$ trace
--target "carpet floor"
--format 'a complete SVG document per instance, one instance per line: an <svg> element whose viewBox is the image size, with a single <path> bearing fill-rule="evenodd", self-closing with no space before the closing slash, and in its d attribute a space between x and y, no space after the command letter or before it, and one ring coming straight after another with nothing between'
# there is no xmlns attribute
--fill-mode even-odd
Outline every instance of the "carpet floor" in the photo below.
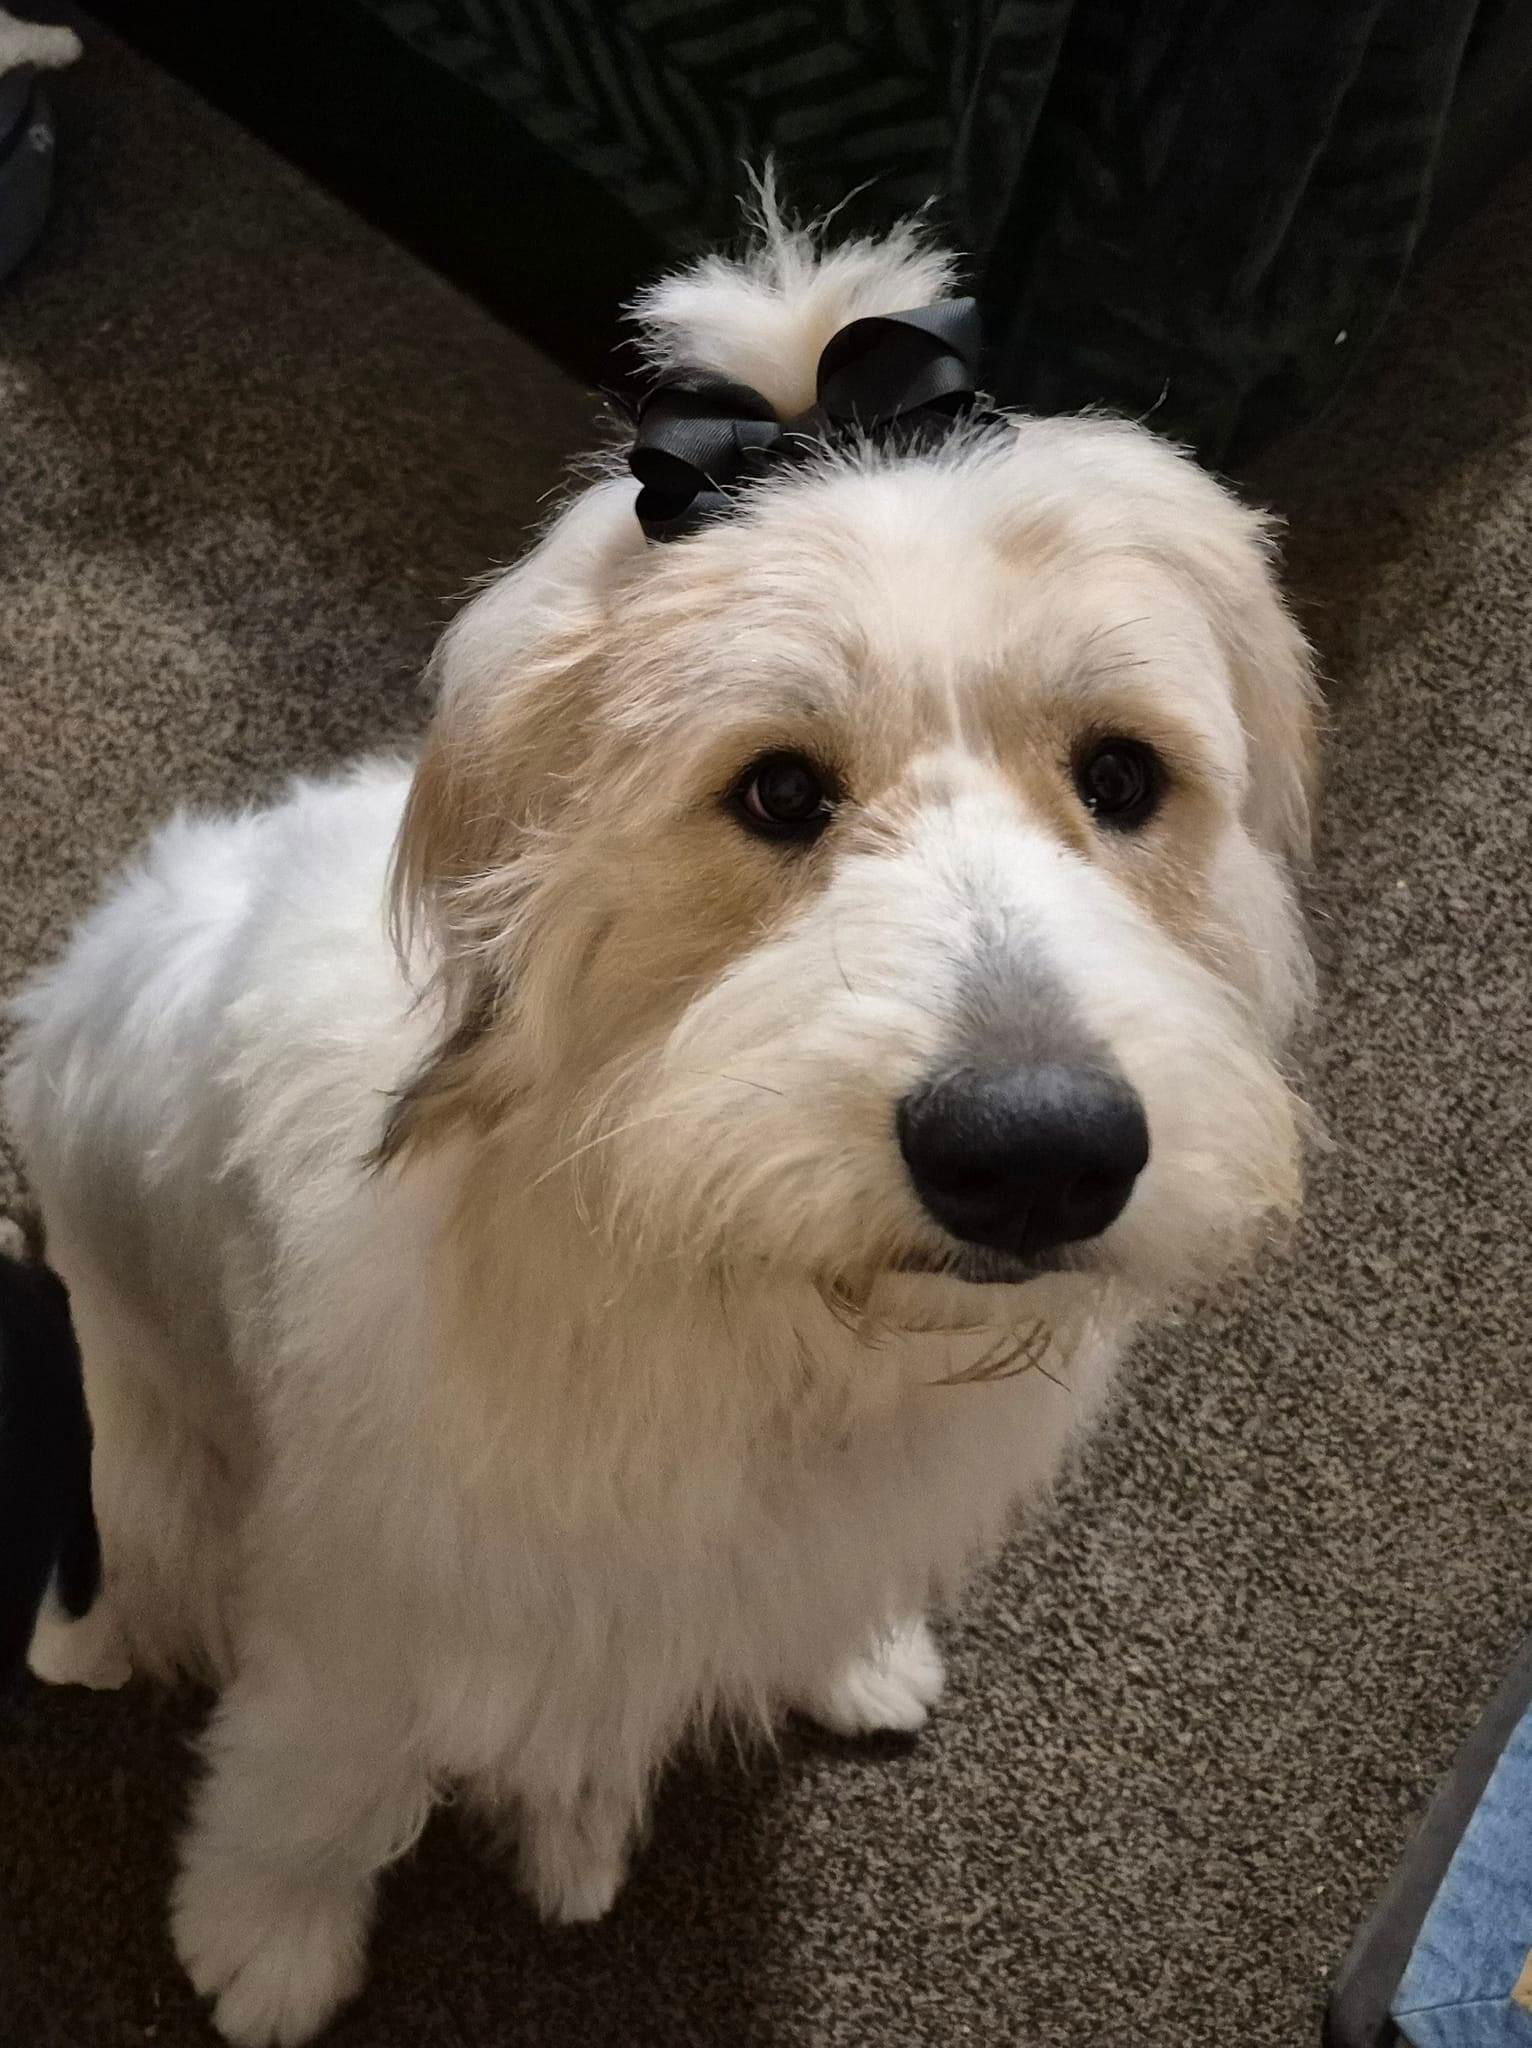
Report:
<svg viewBox="0 0 1532 2048"><path fill-rule="evenodd" d="M334 2048L950 2047L1293 2048L1313 2041L1323 1986L1420 1805L1529 1624L1528 1367L1532 853L1532 177L1521 175L1421 278L1344 403L1255 479L1293 522L1291 565L1333 681L1330 784L1313 906L1326 992L1308 1063L1331 1140L1294 1253L1215 1312L1145 1348L1111 1419L1046 1521L1022 1535L944 1629L953 1684L943 1713L914 1745L842 1746L795 1731L771 1762L682 1767L663 1792L652 1840L611 1920L586 1932L542 1932L500 1866L449 1812L386 1883L369 1990L333 2031ZM454 593L490 562L512 556L565 454L585 444L592 402L488 319L171 82L101 37L61 87L61 194L47 242L0 298L0 987L48 952L109 870L171 805L254 797L286 774L414 734L424 711L415 676ZM189 2048L212 2037L167 1948L163 1903L202 1704L134 1687L115 1697L33 1691L0 1716L0 2041L8 2048Z"/></svg>

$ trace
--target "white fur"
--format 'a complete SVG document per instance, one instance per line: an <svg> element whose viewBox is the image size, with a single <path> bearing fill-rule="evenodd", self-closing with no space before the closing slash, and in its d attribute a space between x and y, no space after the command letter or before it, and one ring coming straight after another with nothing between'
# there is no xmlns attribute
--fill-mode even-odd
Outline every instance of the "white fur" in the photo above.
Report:
<svg viewBox="0 0 1532 2048"><path fill-rule="evenodd" d="M881 238L848 240L827 247L819 233L784 221L769 180L761 192L759 242L743 260L715 253L642 291L635 304L648 358L659 368L703 366L758 389L783 419L798 416L815 401L814 374L821 351L835 333L854 319L924 306L952 295L957 267L954 258L924 237L915 223L903 224Z"/></svg>
<svg viewBox="0 0 1532 2048"><path fill-rule="evenodd" d="M0 76L23 66L45 69L59 69L74 63L82 55L82 46L76 33L67 27L32 23L16 17L10 10L0 6Z"/></svg>
<svg viewBox="0 0 1532 2048"><path fill-rule="evenodd" d="M110 1622L145 1671L203 1670L223 1685L173 1910L179 1953L232 2042L303 2042L358 1985L374 1881L451 1783L514 1826L528 1889L552 1918L593 1918L615 1894L658 1767L687 1733L805 1708L843 1732L919 1725L941 1687L922 1613L954 1592L1099 1405L1122 1339L1141 1312L1232 1258L1292 1195L1296 1122L1277 1056L1306 972L1285 868L1303 829L1304 653L1272 594L1259 523L1146 433L1093 422L1030 422L920 458L842 457L752 493L736 516L684 543L645 547L624 481L591 487L528 560L471 604L443 647L439 718L401 845L404 961L387 934L389 867L412 770L376 763L240 818L173 822L25 995L8 1102L78 1314L93 1416ZM1013 1289L890 1270L933 1240L893 1145L893 1103L953 1043L966 1002L1023 1007L1033 986L1086 1021L1146 1101L1154 1156L1125 1214L1074 1271ZM831 257L783 230L743 269L709 262L645 301L656 352L712 362L796 407L823 339L851 315L921 302L951 274L912 234ZM1176 720L1201 854L1072 839L1033 791L1055 741L998 734L1013 697L1065 732L1111 695ZM707 794L760 744L789 744L805 722L849 753L867 798L806 865L748 842ZM414 1080L424 1123L390 1164L373 1165L392 1102ZM1164 915L1133 864L1160 861ZM964 1384L1005 1358L1041 1368Z"/></svg>

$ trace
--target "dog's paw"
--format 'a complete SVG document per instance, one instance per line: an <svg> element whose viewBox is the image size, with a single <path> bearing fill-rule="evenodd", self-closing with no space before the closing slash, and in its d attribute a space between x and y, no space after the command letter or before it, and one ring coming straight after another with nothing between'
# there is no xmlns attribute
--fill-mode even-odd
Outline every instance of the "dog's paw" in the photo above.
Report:
<svg viewBox="0 0 1532 2048"><path fill-rule="evenodd" d="M354 1887L280 1881L270 1877L217 1877L191 1870L178 1881L172 1909L172 1936L177 1953L198 1994L215 2001L213 2018L218 2031L237 2048L298 2048L318 2034L360 1987L364 1973L366 1895Z"/></svg>
<svg viewBox="0 0 1532 2048"><path fill-rule="evenodd" d="M924 1724L943 1689L945 1673L940 1654L926 1621L916 1618L879 1639L870 1651L850 1658L823 1687L799 1703L802 1711L822 1726L845 1737L887 1732L914 1732Z"/></svg>
<svg viewBox="0 0 1532 2048"><path fill-rule="evenodd" d="M107 1599L99 1595L88 1613L76 1621L50 1602L38 1617L28 1655L28 1667L37 1679L52 1685L78 1685L100 1690L120 1689L134 1675L130 1654Z"/></svg>
<svg viewBox="0 0 1532 2048"><path fill-rule="evenodd" d="M523 1815L519 1861L522 1884L542 1919L564 1925L586 1924L602 1919L614 1903L626 1875L630 1831L626 1810L592 1797L573 1806L553 1805L528 1809Z"/></svg>
<svg viewBox="0 0 1532 2048"><path fill-rule="evenodd" d="M605 1916L614 1903L624 1881L626 1866L623 1856L594 1857L583 1854L540 1854L534 1859L522 1858L523 1880L540 1917L551 1924L569 1926L595 1923Z"/></svg>

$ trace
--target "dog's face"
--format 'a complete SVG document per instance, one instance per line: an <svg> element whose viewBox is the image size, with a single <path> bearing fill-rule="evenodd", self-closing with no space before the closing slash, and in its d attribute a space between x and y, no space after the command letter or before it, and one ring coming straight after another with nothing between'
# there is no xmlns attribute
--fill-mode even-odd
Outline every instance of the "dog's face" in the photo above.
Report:
<svg viewBox="0 0 1532 2048"><path fill-rule="evenodd" d="M833 463L750 493L739 514L662 548L636 541L625 488L603 485L577 514L545 596L511 578L472 607L445 652L443 708L406 821L400 880L433 903L453 1019L441 1051L402 1106L401 1143L455 1119L514 1127L529 1178L567 1176L590 1227L634 1256L736 1274L795 1272L861 1303L887 1272L1016 1285L1058 1264L1095 1268L1154 1294L1217 1267L1296 1191L1296 1112L1277 1060L1305 972L1286 870L1304 835L1310 704L1306 651L1272 592L1258 524L1192 467L1133 428L1057 421L976 436L934 456Z"/></svg>

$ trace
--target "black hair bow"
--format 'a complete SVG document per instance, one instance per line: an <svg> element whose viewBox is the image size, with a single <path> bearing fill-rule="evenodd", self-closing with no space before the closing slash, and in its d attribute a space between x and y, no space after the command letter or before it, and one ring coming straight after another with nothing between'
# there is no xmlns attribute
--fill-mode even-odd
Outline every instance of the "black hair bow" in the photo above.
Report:
<svg viewBox="0 0 1532 2048"><path fill-rule="evenodd" d="M904 446L940 438L980 406L975 383L979 345L976 301L965 297L906 312L857 319L832 336L818 360L815 406L793 420L781 422L764 396L750 387L703 371L678 370L663 377L641 405L629 465L641 484L636 511L647 538L660 541L689 533L707 517L727 509L732 488L780 463L804 459L816 449L846 438L896 436Z"/></svg>

